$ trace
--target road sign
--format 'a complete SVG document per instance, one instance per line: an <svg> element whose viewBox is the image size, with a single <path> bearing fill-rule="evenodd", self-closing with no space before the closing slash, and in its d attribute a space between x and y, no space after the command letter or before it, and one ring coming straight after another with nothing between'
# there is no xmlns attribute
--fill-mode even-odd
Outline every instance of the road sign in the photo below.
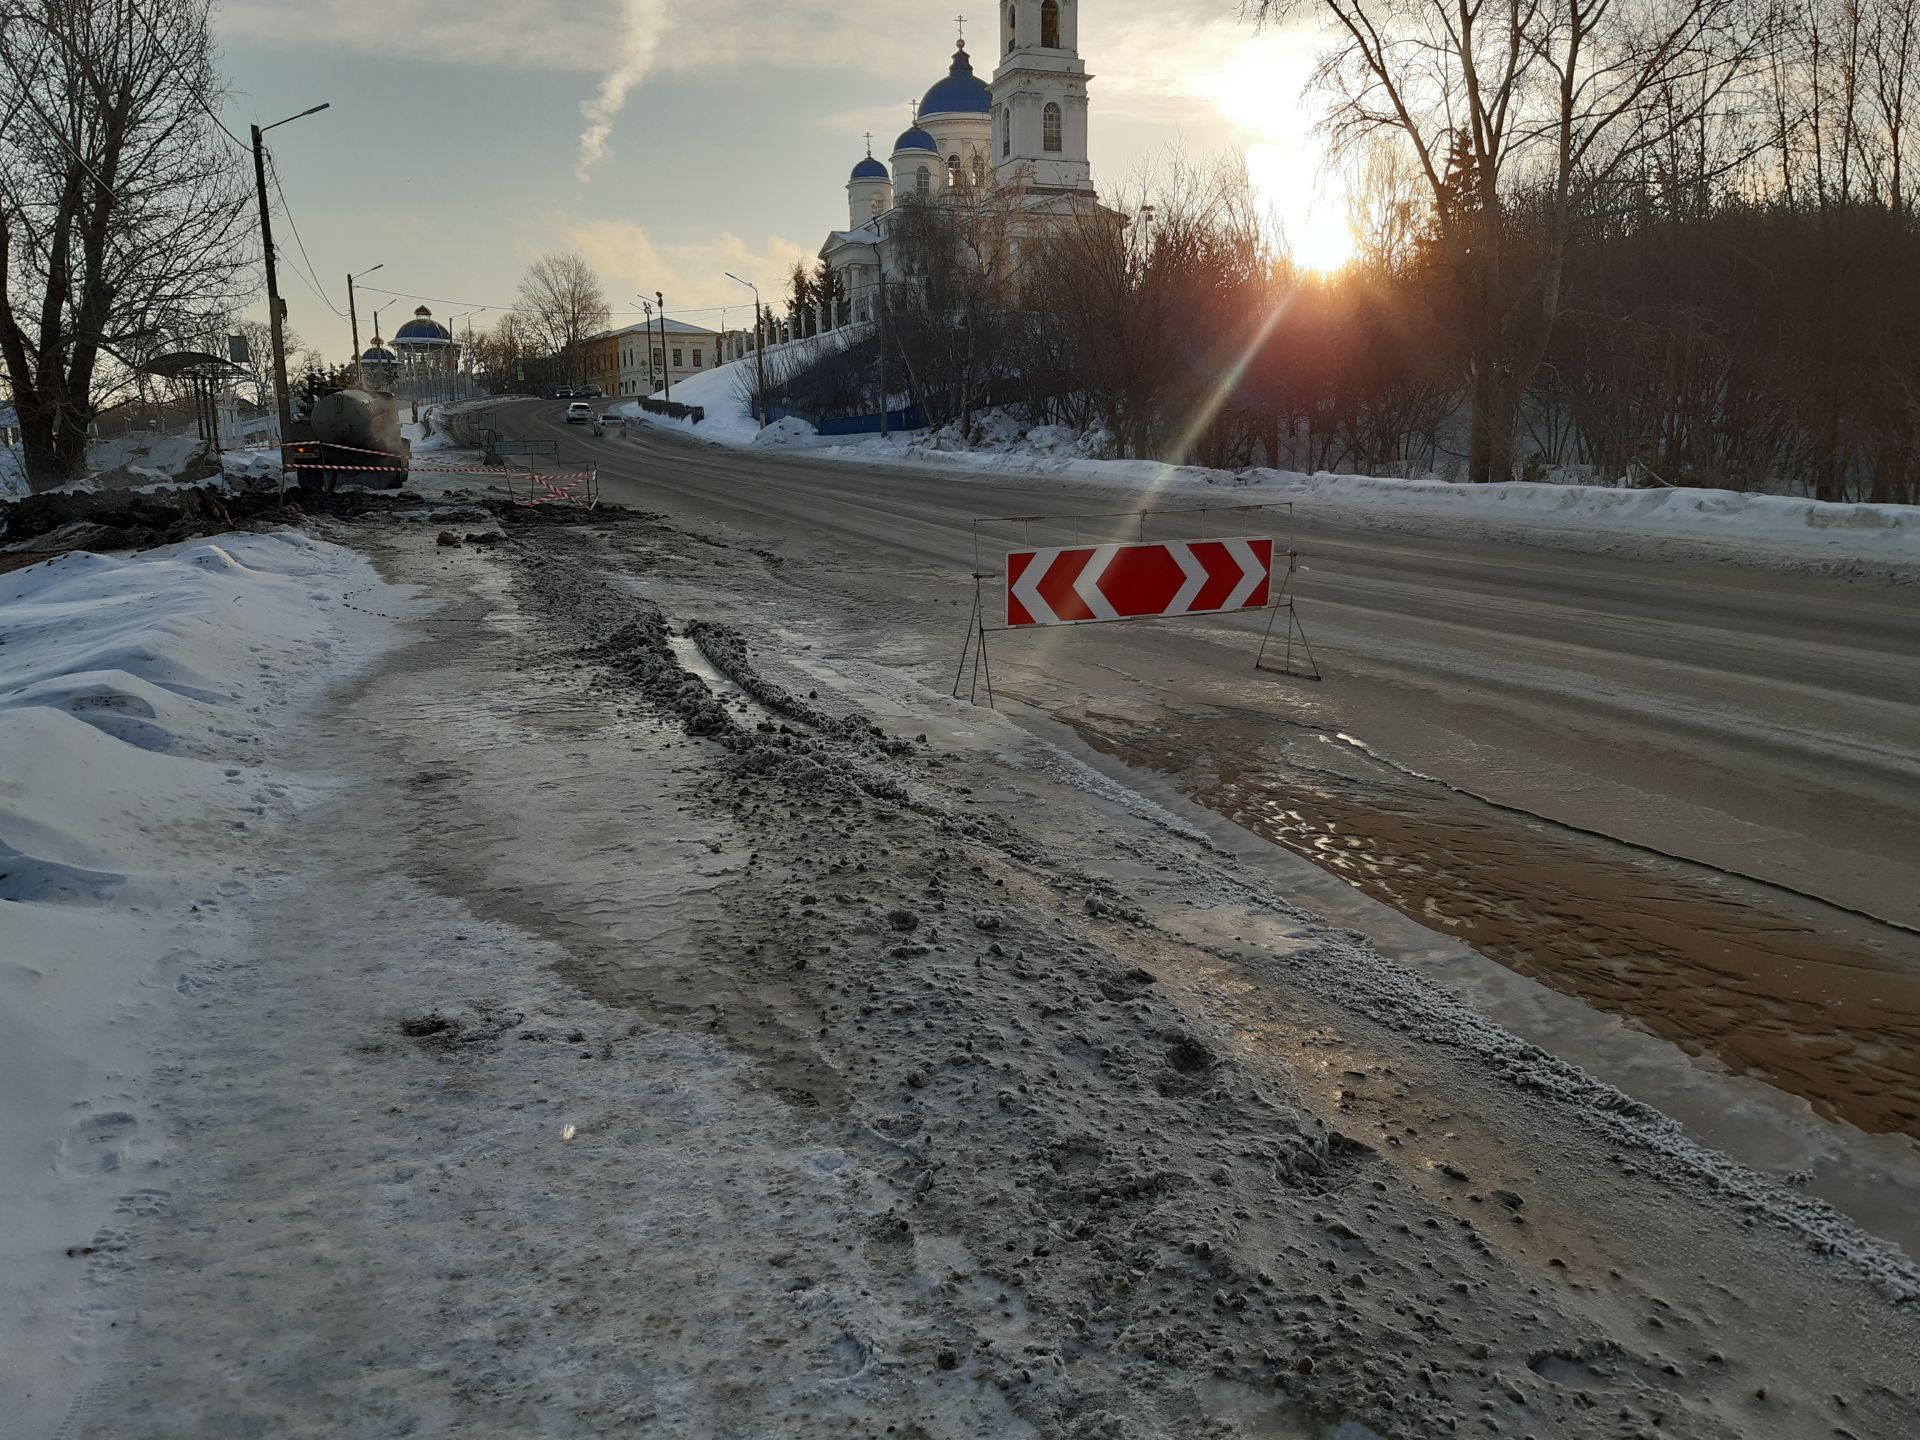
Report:
<svg viewBox="0 0 1920 1440"><path fill-rule="evenodd" d="M1219 613L1265 608L1270 602L1274 541L1268 537L1115 544L1008 552L1007 558L1006 623L1009 628Z"/></svg>

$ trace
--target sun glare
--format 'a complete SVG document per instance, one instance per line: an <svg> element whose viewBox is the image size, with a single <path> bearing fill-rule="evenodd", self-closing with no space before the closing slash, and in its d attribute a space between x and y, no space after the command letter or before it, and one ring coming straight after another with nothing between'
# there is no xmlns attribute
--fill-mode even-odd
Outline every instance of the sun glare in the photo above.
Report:
<svg viewBox="0 0 1920 1440"><path fill-rule="evenodd" d="M1301 266L1324 274L1336 272L1351 260L1354 251L1344 179L1330 163L1325 139L1314 130L1317 118L1310 86L1315 61L1311 36L1280 30L1245 40L1220 69L1204 79L1200 88L1222 116L1240 131L1250 183L1275 238Z"/></svg>

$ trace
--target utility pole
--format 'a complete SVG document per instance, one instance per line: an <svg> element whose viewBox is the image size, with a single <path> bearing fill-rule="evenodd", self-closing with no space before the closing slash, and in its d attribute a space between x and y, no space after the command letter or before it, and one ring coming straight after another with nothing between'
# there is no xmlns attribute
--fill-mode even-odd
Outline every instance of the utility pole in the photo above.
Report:
<svg viewBox="0 0 1920 1440"><path fill-rule="evenodd" d="M326 102L266 127L250 126L260 215L269 315L279 437L282 447L290 441L291 417L283 332L283 306L278 293L276 261L270 226L270 210L267 192L263 135L269 130L330 107Z"/></svg>
<svg viewBox="0 0 1920 1440"><path fill-rule="evenodd" d="M652 397L654 381L653 342L654 337L653 320L653 303L642 296L640 300L645 317L644 325L645 331L645 346L648 357L647 396ZM664 349L660 354L664 365Z"/></svg>
<svg viewBox="0 0 1920 1440"><path fill-rule="evenodd" d="M671 400L671 358L667 346L667 333L665 329L666 316L663 293L656 290L656 299L659 305L662 345L663 368L665 377L664 390L664 399Z"/></svg>
<svg viewBox="0 0 1920 1440"><path fill-rule="evenodd" d="M383 267L383 262L366 271L347 275L347 290L353 346L353 361L357 388L365 390L364 366L357 328L357 311L355 303L354 281Z"/></svg>
<svg viewBox="0 0 1920 1440"><path fill-rule="evenodd" d="M767 422L766 390L764 366L765 328L757 286L729 272L724 272L728 278L746 287L753 293L755 321L754 350L756 365L756 418L761 428L766 428Z"/></svg>
<svg viewBox="0 0 1920 1440"><path fill-rule="evenodd" d="M291 416L283 337L283 307L278 293L275 254L270 225L270 213L266 183L262 127L255 125L250 128L255 166L268 302L275 396L279 441L283 447L290 442Z"/></svg>

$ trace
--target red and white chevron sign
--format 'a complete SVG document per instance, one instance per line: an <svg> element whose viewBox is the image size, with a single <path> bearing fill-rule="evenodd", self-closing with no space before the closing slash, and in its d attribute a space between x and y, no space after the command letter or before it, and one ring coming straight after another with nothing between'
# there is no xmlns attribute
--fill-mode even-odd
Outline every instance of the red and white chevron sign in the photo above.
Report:
<svg viewBox="0 0 1920 1440"><path fill-rule="evenodd" d="M1006 622L1009 628L1215 613L1264 608L1269 604L1274 541L1268 537L1180 542L1152 542L1013 551L1007 555Z"/></svg>

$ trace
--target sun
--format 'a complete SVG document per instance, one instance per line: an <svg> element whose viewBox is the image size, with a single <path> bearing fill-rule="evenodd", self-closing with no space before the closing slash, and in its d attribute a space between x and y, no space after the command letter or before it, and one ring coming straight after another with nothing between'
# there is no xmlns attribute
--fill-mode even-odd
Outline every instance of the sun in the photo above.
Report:
<svg viewBox="0 0 1920 1440"><path fill-rule="evenodd" d="M1275 239L1301 267L1327 274L1337 272L1353 259L1354 249L1345 179L1330 161L1325 139L1317 130L1311 85L1315 62L1312 37L1301 32L1274 31L1244 40L1218 70L1204 77L1199 89L1240 134L1250 183Z"/></svg>

